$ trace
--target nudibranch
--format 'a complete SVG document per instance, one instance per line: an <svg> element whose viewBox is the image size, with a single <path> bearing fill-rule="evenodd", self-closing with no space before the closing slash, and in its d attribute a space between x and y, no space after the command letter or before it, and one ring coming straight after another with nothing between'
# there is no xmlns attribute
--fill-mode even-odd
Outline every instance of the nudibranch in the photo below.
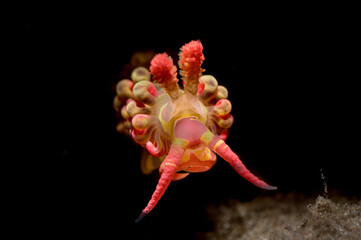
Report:
<svg viewBox="0 0 361 240"><path fill-rule="evenodd" d="M155 190L148 204L136 221L140 220L153 209L164 193L172 180L179 180L184 178L192 172L203 172L208 170L216 163L216 153L231 165L237 173L253 184L263 189L272 190L276 189L258 178L249 171L238 157L225 142L234 119L230 113L232 104L227 99L228 93L226 88L219 85L216 79L210 75L202 75L205 70L200 67L205 58L203 54L203 47L200 41L191 41L182 47L179 56L179 66L183 84L179 85L177 75L177 67L173 64L173 60L165 53L155 55L151 62L149 70L143 67L135 68L131 75L131 80L123 79L116 86L117 95L114 101L114 106L120 119L117 130L130 136L137 143L146 149L153 156L143 157L142 172L148 172L159 167L160 178Z"/></svg>

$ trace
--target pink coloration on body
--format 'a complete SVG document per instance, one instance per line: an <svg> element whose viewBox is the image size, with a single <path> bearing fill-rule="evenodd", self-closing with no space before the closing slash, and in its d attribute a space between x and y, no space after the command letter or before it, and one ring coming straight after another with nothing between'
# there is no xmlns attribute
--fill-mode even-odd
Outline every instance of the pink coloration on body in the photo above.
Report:
<svg viewBox="0 0 361 240"><path fill-rule="evenodd" d="M230 101L226 99L228 95L226 88L218 85L217 79L210 75L202 75L201 65L204 60L203 47L200 41L192 41L181 48L179 66L185 90L178 88L177 69L172 60L166 53L156 55L151 62L150 71L156 86L148 79L141 80L133 79L135 85L129 80L121 80L117 86L117 95L114 103L114 107L120 115L121 120L117 127L118 131L131 136L133 140L145 148L152 156L146 155L142 159L142 171L148 173L159 167L160 178L155 191L146 207L136 221L140 220L152 210L165 192L171 181L179 180L194 172L203 172L208 170L216 163L216 153L230 164L237 173L253 184L263 189L272 190L276 189L258 178L249 171L238 157L225 142L234 119L230 112L232 107ZM125 96L129 97L127 101L123 100Z"/></svg>

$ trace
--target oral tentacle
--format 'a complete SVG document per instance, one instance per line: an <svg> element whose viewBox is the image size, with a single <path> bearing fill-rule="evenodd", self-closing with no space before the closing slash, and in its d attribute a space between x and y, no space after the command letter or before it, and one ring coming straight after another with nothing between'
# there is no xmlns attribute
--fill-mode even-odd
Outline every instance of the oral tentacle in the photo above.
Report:
<svg viewBox="0 0 361 240"><path fill-rule="evenodd" d="M173 144L170 150L168 155L162 164L160 169L161 175L161 176L156 187L156 189L153 194L145 209L144 209L140 215L136 220L136 222L140 221L143 217L147 215L156 205L160 199L175 176L178 167L184 152L184 149L180 146L176 144Z"/></svg>
<svg viewBox="0 0 361 240"><path fill-rule="evenodd" d="M250 182L255 185L263 189L270 190L275 190L278 188L268 184L261 180L249 171L239 158L222 139L214 135L210 138L209 136L208 147L211 149L231 165L237 173Z"/></svg>

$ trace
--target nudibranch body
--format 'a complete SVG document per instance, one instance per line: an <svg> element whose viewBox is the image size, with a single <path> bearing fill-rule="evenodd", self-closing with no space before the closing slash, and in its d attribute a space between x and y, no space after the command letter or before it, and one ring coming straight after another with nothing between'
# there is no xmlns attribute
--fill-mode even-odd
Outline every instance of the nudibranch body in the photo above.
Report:
<svg viewBox="0 0 361 240"><path fill-rule="evenodd" d="M156 55L151 61L150 72L145 68L141 67L134 69L131 77L132 81L125 79L120 81L116 88L117 94L114 103L120 122L117 127L117 131L130 135L134 141L144 147L153 156L143 157L142 169L144 173L151 172L154 168L158 168L161 176L150 201L137 220L138 221L151 211L164 193L171 181L181 179L193 172L203 172L208 170L216 163L216 153L225 160L243 177L260 188L271 190L277 189L253 175L243 164L239 158L229 147L225 142L228 135L228 130L234 122L231 113L231 103L227 99L228 93L225 87L218 85L217 81L212 75L201 75L204 71L201 66L204 60L203 47L200 41L191 41L183 46L179 55L179 65L184 89L179 89L177 74L177 69L172 60L166 53ZM150 80L152 74L154 85Z"/></svg>

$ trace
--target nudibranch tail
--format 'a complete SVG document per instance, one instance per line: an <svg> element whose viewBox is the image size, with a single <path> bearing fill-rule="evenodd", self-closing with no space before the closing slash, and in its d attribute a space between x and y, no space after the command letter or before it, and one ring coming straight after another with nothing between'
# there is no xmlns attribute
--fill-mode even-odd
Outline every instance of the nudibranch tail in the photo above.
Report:
<svg viewBox="0 0 361 240"><path fill-rule="evenodd" d="M184 152L184 148L179 145L175 144L174 143L171 147L168 155L163 162L160 168L161 177L160 178L156 187L156 189L153 194L145 209L144 209L140 215L136 220L136 222L140 221L143 217L147 215L155 206L162 196L166 190L170 183L174 178L176 174L177 169L179 165Z"/></svg>
<svg viewBox="0 0 361 240"><path fill-rule="evenodd" d="M249 171L239 158L222 139L214 135L213 137L208 144L209 149L210 148L226 161L232 166L237 173L250 182L255 185L263 189L270 190L275 190L278 188L276 187L268 184L258 178L253 174Z"/></svg>
<svg viewBox="0 0 361 240"><path fill-rule="evenodd" d="M203 54L203 47L202 43L198 40L199 41L191 41L183 46L179 55L179 66L181 70L180 75L182 76L185 83L185 90L190 92L191 94L196 95L199 83L199 79L204 71L201 66L205 58Z"/></svg>

